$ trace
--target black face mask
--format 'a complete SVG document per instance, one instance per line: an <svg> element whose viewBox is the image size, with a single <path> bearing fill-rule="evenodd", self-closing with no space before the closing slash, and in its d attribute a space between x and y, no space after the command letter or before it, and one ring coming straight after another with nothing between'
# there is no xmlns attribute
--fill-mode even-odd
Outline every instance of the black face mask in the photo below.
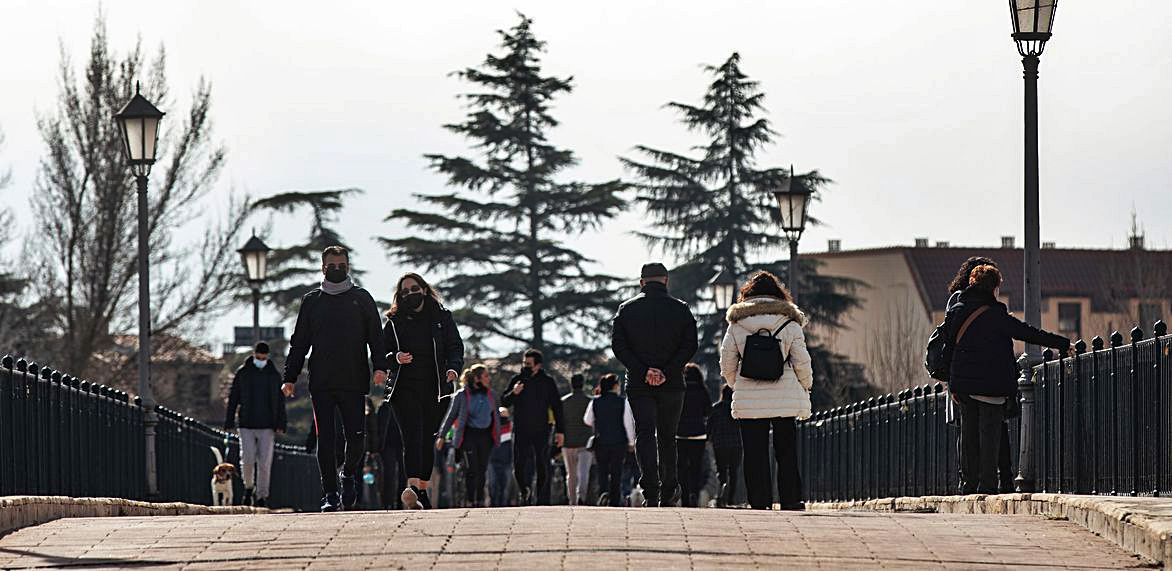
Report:
<svg viewBox="0 0 1172 571"><path fill-rule="evenodd" d="M330 282L336 284L344 282L348 277L348 273L346 270L335 268L328 268L325 273L325 279Z"/></svg>
<svg viewBox="0 0 1172 571"><path fill-rule="evenodd" d="M533 370L532 368L523 366L521 370L521 376L524 378L528 378L532 376L533 374Z"/></svg>
<svg viewBox="0 0 1172 571"><path fill-rule="evenodd" d="M402 297L403 304L407 308L413 310L419 309L425 301L423 293L411 293Z"/></svg>

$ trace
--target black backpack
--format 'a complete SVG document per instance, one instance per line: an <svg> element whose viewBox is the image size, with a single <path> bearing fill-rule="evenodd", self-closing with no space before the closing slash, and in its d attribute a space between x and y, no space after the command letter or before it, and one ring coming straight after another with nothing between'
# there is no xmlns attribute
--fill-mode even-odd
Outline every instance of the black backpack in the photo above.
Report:
<svg viewBox="0 0 1172 571"><path fill-rule="evenodd" d="M740 375L745 378L758 381L778 381L783 374L785 366L789 361L789 355L783 356L780 340L775 337L794 319L789 319L771 334L768 329L762 329L746 338L740 365Z"/></svg>

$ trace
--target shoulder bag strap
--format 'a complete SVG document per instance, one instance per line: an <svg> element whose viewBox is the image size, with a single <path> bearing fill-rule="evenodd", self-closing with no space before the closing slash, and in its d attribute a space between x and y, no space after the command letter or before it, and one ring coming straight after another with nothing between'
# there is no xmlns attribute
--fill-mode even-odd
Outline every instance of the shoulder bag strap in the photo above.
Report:
<svg viewBox="0 0 1172 571"><path fill-rule="evenodd" d="M958 331L954 345L958 345L969 327L975 320L979 316L989 309L990 305L984 305L976 310L967 318Z"/></svg>

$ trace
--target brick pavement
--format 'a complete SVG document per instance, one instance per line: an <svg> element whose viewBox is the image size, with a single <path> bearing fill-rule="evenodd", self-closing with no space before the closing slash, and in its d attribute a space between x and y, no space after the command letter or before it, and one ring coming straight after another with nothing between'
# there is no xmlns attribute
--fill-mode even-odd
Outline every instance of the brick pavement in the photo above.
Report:
<svg viewBox="0 0 1172 571"><path fill-rule="evenodd" d="M1109 569L1143 567L1145 562L1070 522L1035 516L847 512L757 512L745 510L534 507L528 508L322 514L230 515L62 519L0 537L0 569L66 566L198 569L358 569L362 568L449 569L640 569L832 568L1052 569Z"/></svg>

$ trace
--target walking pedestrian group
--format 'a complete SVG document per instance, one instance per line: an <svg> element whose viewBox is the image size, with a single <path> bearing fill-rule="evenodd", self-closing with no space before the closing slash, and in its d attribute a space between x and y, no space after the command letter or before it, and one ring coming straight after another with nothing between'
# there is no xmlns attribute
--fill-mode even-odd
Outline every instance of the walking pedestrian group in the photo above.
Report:
<svg viewBox="0 0 1172 571"><path fill-rule="evenodd" d="M805 333L809 319L777 276L763 271L751 275L726 313L727 326L719 348L720 398L711 402L703 368L692 361L698 349L696 320L687 304L670 294L668 268L656 262L642 266L638 294L620 305L612 323L611 350L625 371L625 383L614 373L601 374L590 391L584 374L571 375L569 392L562 396L540 350L525 350L519 370L496 397L492 370L482 363L464 367L464 344L456 321L435 288L417 273L406 273L397 282L383 322L371 294L351 281L349 252L337 245L322 252L322 283L303 297L282 375L272 363L268 344L257 343L251 358L236 371L229 395L225 428L239 428L246 503L268 504L274 439L287 428L285 399L292 397L308 355L308 382L324 512L355 508L361 478L365 506L377 495L385 508L428 509L440 506L436 481L450 494L461 476L464 507L551 504L559 455L564 466L565 500L568 505L734 507L744 498L752 509L804 510L796 437L797 421L811 416L814 373ZM934 334L945 341L948 359L932 373L947 382L960 428L959 449L960 493L991 493L1008 488L1012 472L1006 420L1017 411L1013 339L1069 351L1068 339L1032 327L1011 316L997 297L1002 275L991 258L969 258L952 281L945 321ZM371 385L386 386L384 402L377 406L367 400Z"/></svg>

